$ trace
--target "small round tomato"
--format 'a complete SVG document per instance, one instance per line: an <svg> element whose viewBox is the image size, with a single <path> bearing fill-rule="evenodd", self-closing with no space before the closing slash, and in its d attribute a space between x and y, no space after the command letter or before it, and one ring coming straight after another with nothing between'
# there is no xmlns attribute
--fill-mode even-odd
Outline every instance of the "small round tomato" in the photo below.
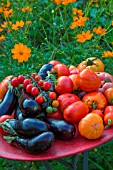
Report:
<svg viewBox="0 0 113 170"><path fill-rule="evenodd" d="M35 99L37 103L43 103L44 101L44 97L41 95L40 95L35 98L37 99Z"/></svg>
<svg viewBox="0 0 113 170"><path fill-rule="evenodd" d="M111 104L112 106L113 102L113 88L107 88L109 89L105 90L104 95L106 97L108 104Z"/></svg>
<svg viewBox="0 0 113 170"><path fill-rule="evenodd" d="M52 106L58 108L59 107L59 103L58 100L54 100L52 103Z"/></svg>
<svg viewBox="0 0 113 170"><path fill-rule="evenodd" d="M65 108L63 115L65 119L66 120L70 122L76 123L80 121L83 117L87 115L89 111L88 107L85 103L81 101L76 101L78 102L73 103Z"/></svg>
<svg viewBox="0 0 113 170"><path fill-rule="evenodd" d="M91 113L98 114L103 120L104 116L104 115L101 110L95 109L94 111L93 109Z"/></svg>
<svg viewBox="0 0 113 170"><path fill-rule="evenodd" d="M39 93L39 89L36 87L32 87L31 92L32 95L37 95Z"/></svg>
<svg viewBox="0 0 113 170"><path fill-rule="evenodd" d="M47 114L48 113L52 113L53 112L53 108L50 106L49 105L46 109Z"/></svg>
<svg viewBox="0 0 113 170"><path fill-rule="evenodd" d="M25 79L23 82L24 87L26 87L29 83L30 85L31 79Z"/></svg>
<svg viewBox="0 0 113 170"><path fill-rule="evenodd" d="M73 83L71 79L69 77L65 76L62 76L57 79L57 84L55 85L55 89L58 94L69 93L71 93L73 90Z"/></svg>
<svg viewBox="0 0 113 170"><path fill-rule="evenodd" d="M48 82L44 82L43 85L44 90L46 90L46 91L50 89L51 85L51 83L47 81Z"/></svg>
<svg viewBox="0 0 113 170"><path fill-rule="evenodd" d="M48 113L47 116L58 120L62 120L63 119L63 115L61 111L60 111L58 108L56 112Z"/></svg>
<svg viewBox="0 0 113 170"><path fill-rule="evenodd" d="M13 116L7 115L2 115L4 116L0 116L0 123L2 123L8 119L13 119ZM8 133L4 131L2 127L0 127L0 134L5 135L9 134Z"/></svg>
<svg viewBox="0 0 113 170"><path fill-rule="evenodd" d="M19 84L23 84L24 79L25 79L24 75L20 75L17 77L18 79Z"/></svg>
<svg viewBox="0 0 113 170"><path fill-rule="evenodd" d="M26 92L31 93L31 89L33 88L33 84L28 84L26 87Z"/></svg>
<svg viewBox="0 0 113 170"><path fill-rule="evenodd" d="M57 72L57 78L58 78L62 76L69 76L70 75L69 68L64 64L58 64L56 65L51 69L54 70Z"/></svg>
<svg viewBox="0 0 113 170"><path fill-rule="evenodd" d="M18 79L19 78L15 77L11 80L11 84L13 87L17 87L19 84Z"/></svg>
<svg viewBox="0 0 113 170"><path fill-rule="evenodd" d="M77 101L80 101L80 98L74 94L70 93L64 93L66 94L62 94L58 96L57 100L59 103L59 107L62 112L63 112L66 107Z"/></svg>
<svg viewBox="0 0 113 170"><path fill-rule="evenodd" d="M51 99L56 99L57 96L55 92L51 92L50 91L49 96Z"/></svg>

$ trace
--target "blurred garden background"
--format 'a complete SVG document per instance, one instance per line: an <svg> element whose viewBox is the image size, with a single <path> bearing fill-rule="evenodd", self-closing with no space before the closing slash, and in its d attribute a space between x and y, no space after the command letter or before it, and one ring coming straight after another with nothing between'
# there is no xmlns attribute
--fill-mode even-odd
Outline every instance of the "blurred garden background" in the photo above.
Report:
<svg viewBox="0 0 113 170"><path fill-rule="evenodd" d="M0 81L9 75L17 75L26 73L37 72L42 65L54 59L60 61L68 66L72 65L76 66L82 61L89 57L96 57L102 60L105 66L105 71L113 75L113 0L22 0L11 0L7 1L5 0L1 0L0 3ZM113 170L113 141L111 141L90 151L89 152L89 170ZM25 162L3 159L2 157L0 160L0 170L18 170L22 169L37 170L45 170L41 162ZM64 170L68 170L68 168L54 161L50 161L52 164L54 170L58 170L59 169ZM78 170L82 170L82 161L83 155L81 155L77 165L78 165ZM63 158L69 161L71 157L67 158Z"/></svg>

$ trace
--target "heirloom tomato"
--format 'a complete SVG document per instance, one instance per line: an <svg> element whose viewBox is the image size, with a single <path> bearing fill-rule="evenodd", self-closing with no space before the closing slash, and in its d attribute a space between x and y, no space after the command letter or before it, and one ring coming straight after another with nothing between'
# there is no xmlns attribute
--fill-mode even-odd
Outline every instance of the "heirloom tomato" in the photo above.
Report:
<svg viewBox="0 0 113 170"><path fill-rule="evenodd" d="M78 129L81 135L88 139L95 139L99 138L102 134L104 130L103 120L102 119L99 115L90 113L88 114L83 118L81 119L78 125Z"/></svg>
<svg viewBox="0 0 113 170"><path fill-rule="evenodd" d="M86 92L96 91L101 85L101 81L99 77L97 76L95 72L89 69L85 69L79 73L78 74L78 85L80 89Z"/></svg>
<svg viewBox="0 0 113 170"><path fill-rule="evenodd" d="M95 72L103 72L104 70L104 64L99 58L93 57L89 57L91 58L88 58L80 63L77 67L80 71L84 70L86 68L90 69Z"/></svg>
<svg viewBox="0 0 113 170"><path fill-rule="evenodd" d="M70 122L76 123L80 121L82 118L88 114L89 110L87 105L81 101L76 101L78 102L73 103L65 108L63 115L64 115L64 119Z"/></svg>
<svg viewBox="0 0 113 170"><path fill-rule="evenodd" d="M62 76L69 76L70 75L69 68L64 64L58 64L56 65L52 68L52 72L54 69L57 73L57 78L61 77Z"/></svg>
<svg viewBox="0 0 113 170"><path fill-rule="evenodd" d="M82 99L83 102L88 105L89 110L91 111L95 109L98 109L103 110L107 105L107 101L104 95L100 92L92 92L85 94Z"/></svg>
<svg viewBox="0 0 113 170"><path fill-rule="evenodd" d="M96 109L94 111L93 109L91 113L98 114L103 120L104 116L104 113L103 115L102 110Z"/></svg>
<svg viewBox="0 0 113 170"><path fill-rule="evenodd" d="M71 93L73 90L73 83L71 79L69 77L65 76L62 76L58 78L57 81L56 86L55 84L55 89L58 94L69 93Z"/></svg>
<svg viewBox="0 0 113 170"><path fill-rule="evenodd" d="M8 89L8 82L12 77L12 75L5 77L2 81L1 83L0 81L0 100L2 100L4 98L5 94Z"/></svg>
<svg viewBox="0 0 113 170"><path fill-rule="evenodd" d="M74 94L70 93L67 93L59 95L59 97L57 99L59 103L59 107L62 112L63 112L66 107L73 103L77 101L80 101L80 98Z"/></svg>
<svg viewBox="0 0 113 170"><path fill-rule="evenodd" d="M109 88L105 90L104 95L106 97L108 104L111 104L112 106L113 102L113 88Z"/></svg>
<svg viewBox="0 0 113 170"><path fill-rule="evenodd" d="M110 112L104 115L104 123L109 126L106 127L112 126L110 125L113 125L113 112Z"/></svg>
<svg viewBox="0 0 113 170"><path fill-rule="evenodd" d="M113 106L110 105L108 106L104 109L104 115L108 114L109 112L113 112Z"/></svg>
<svg viewBox="0 0 113 170"><path fill-rule="evenodd" d="M73 74L68 77L72 80L74 87L73 85L73 90L77 90L79 86L78 85L77 74Z"/></svg>

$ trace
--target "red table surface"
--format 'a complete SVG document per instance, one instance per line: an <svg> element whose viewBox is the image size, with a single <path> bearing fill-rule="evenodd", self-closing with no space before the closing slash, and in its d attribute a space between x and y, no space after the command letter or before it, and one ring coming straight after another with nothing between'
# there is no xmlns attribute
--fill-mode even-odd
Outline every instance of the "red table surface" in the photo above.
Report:
<svg viewBox="0 0 113 170"><path fill-rule="evenodd" d="M15 146L8 144L0 135L0 157L14 160L29 161L35 161L40 160L38 161L45 160L51 160L59 158L61 158L69 156L76 154L79 154L87 150L89 150L105 143L109 141L113 138L113 126L112 126L102 132L104 133L102 135L99 139L94 140L90 140L86 139L83 137L78 133L76 133L75 137L71 140L67 141L59 140L56 139L56 140L52 147L50 148L46 151L42 153L34 155L26 153L20 149L19 149Z"/></svg>

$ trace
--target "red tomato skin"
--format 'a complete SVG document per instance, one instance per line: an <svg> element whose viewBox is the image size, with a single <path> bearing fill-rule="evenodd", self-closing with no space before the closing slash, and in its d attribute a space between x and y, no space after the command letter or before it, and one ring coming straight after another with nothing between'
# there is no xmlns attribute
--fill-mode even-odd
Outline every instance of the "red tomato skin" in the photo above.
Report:
<svg viewBox="0 0 113 170"><path fill-rule="evenodd" d="M83 102L82 101L78 101L74 103L73 103L65 108L63 115L65 120L66 120L73 123L78 123L82 118L88 114L89 110L88 106Z"/></svg>
<svg viewBox="0 0 113 170"><path fill-rule="evenodd" d="M106 97L108 104L109 104L113 105L113 88L109 88L105 90L104 95Z"/></svg>
<svg viewBox="0 0 113 170"><path fill-rule="evenodd" d="M104 115L104 123L107 125L109 125L109 119L111 121L110 124L111 125L113 125L113 112L110 112Z"/></svg>
<svg viewBox="0 0 113 170"><path fill-rule="evenodd" d="M73 83L71 79L69 77L65 76L62 76L57 79L57 84L55 85L55 89L58 94L71 93L73 90Z"/></svg>
<svg viewBox="0 0 113 170"><path fill-rule="evenodd" d="M62 76L69 76L70 75L69 68L64 64L58 64L56 65L51 69L54 70L57 72L57 78L58 78Z"/></svg>
<svg viewBox="0 0 113 170"><path fill-rule="evenodd" d="M2 115L4 116L0 116L0 123L1 123L7 120L8 119L13 119L13 116L7 115ZM0 134L3 135L8 135L8 133L4 131L2 127L0 127Z"/></svg>
<svg viewBox="0 0 113 170"><path fill-rule="evenodd" d="M107 106L104 110L104 115L108 114L109 112L113 112L113 106L111 105Z"/></svg>
<svg viewBox="0 0 113 170"><path fill-rule="evenodd" d="M80 89L86 92L90 92L98 90L98 89L101 85L101 80L100 79L95 72L89 69L85 69L79 73L78 74L78 85Z"/></svg>
<svg viewBox="0 0 113 170"><path fill-rule="evenodd" d="M98 114L103 120L104 116L104 115L101 110L95 109L94 111L93 109L91 113Z"/></svg>
<svg viewBox="0 0 113 170"><path fill-rule="evenodd" d="M49 113L47 116L58 120L63 120L63 114L62 113L58 108L56 112Z"/></svg>
<svg viewBox="0 0 113 170"><path fill-rule="evenodd" d="M55 65L60 64L62 63L56 60L52 60L47 63L50 64L51 64L55 66Z"/></svg>
<svg viewBox="0 0 113 170"><path fill-rule="evenodd" d="M66 107L75 102L80 101L80 98L74 94L70 93L64 93L66 94L59 95L59 97L57 99L59 103L59 107L62 112L63 112Z"/></svg>

